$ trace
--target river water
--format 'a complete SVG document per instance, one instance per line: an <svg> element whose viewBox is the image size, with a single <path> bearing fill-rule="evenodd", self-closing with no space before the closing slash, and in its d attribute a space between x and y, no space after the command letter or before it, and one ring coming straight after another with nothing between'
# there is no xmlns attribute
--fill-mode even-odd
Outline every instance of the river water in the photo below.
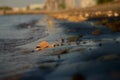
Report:
<svg viewBox="0 0 120 80"><path fill-rule="evenodd" d="M101 25L100 26L96 26L94 25L92 20L87 21L78 23L68 22L70 21L58 20L54 20L54 24L52 25L48 24L46 17L48 20L48 17L44 15L3 15L5 16L0 16L0 79L6 78L10 76L14 76L15 77L14 75L19 74L21 75L19 79L16 80L72 80L72 76L77 73L81 74L85 76L87 80L119 80L117 79L112 79L112 77L110 77L112 72L117 72L119 76L120 66L120 61L119 63L120 57L120 33L111 33L109 29ZM61 38L65 38L65 42L64 46L61 46L53 49L49 49L44 51L33 51L38 43L43 40L45 40L49 42L50 43L55 43L60 42ZM72 42L70 46L67 42L66 39L71 36L80 36L78 35L83 35L83 36L80 40L80 45L75 45L77 44ZM103 34L96 36L91 35L91 32L95 30L95 29L99 29L101 30ZM62 54L61 51L65 49L65 50L68 49L67 50L66 54L61 55L60 60L58 60L57 54ZM106 57L111 59L104 59L105 55ZM101 47L98 45L100 44L104 45ZM44 62L47 66L43 66Z"/></svg>

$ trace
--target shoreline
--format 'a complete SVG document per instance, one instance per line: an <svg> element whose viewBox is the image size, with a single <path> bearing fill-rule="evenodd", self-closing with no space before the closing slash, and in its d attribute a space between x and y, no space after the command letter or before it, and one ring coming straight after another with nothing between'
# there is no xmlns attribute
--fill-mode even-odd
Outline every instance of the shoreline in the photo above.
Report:
<svg viewBox="0 0 120 80"><path fill-rule="evenodd" d="M28 53L27 52L23 52L24 50L28 50L26 48L30 46L31 47L29 44L27 44L27 47L23 47L22 48L20 47L20 49L22 49L22 50L18 50L16 52L10 52L10 54L8 53L8 55L7 54L3 54L4 55L3 57L2 56L0 60L1 60L1 64L2 66L0 66L1 67L3 68L3 71L6 76L6 74L12 74L11 70L13 70L14 71L15 70L14 74L15 73L15 76L14 75L12 77L18 77L16 76L17 73L16 72L18 72L22 70L24 71L24 68L26 70L30 68L30 71L26 71L26 72L21 73L20 78L24 79L24 80L27 80L30 79L33 76L33 80L36 77L36 75L39 75L39 77L43 77L43 78L46 78L46 76L50 76L51 75L51 73L50 74L46 75L47 73L45 73L45 71L50 71L50 72L53 72L53 73L56 72L57 70L59 70L59 69L65 69L63 67L66 67L67 64L69 66L68 69L65 70L69 70L67 72L69 72L70 70L69 67L76 68L77 67L76 64L80 63L81 61L83 65L85 65L87 61L87 62L90 61L92 63L92 65L94 65L94 61L97 61L100 56L100 55L95 55L97 52L98 54L102 54L104 56L103 54L105 54L105 55L108 53L109 53L109 55L113 53L117 54L116 52L117 52L117 49L119 51L119 45L117 45L117 43L114 42L109 40L106 40L106 42L104 42L104 40L101 41L101 40L99 40L98 42L97 41L94 41L94 38L91 37L91 39L93 40L92 42L89 40L89 38L86 39L86 41L84 41L84 39L83 40L80 45L76 46L76 43L75 46L73 46L71 44L72 48L70 48L70 50L69 49L66 49L70 47L70 45L67 45L66 47L62 47L61 46L59 48L50 49L43 51L43 53L40 51L40 52L30 52L30 53L29 52ZM45 26L48 27L48 28L46 28L47 29L49 28L49 31L47 31L46 30L42 32L45 32L45 33L51 33L53 31L53 33L50 35L51 36L46 38L45 36L44 39L50 39L51 38L51 39L55 39L55 38L57 39L55 35L58 35L56 33L58 33L59 30L58 28L60 27L61 28L63 27L64 29L66 27L68 28L66 30L68 30L69 28L73 27L73 29L70 30L74 30L74 29L77 29L78 30L78 28L77 27L80 27L78 25L76 25L77 27L75 27L75 25L72 25L72 26L68 26L72 24L68 23L69 25L66 24L66 25L62 26L61 24L60 26L53 27L52 26L50 27L50 26ZM52 65L52 62L49 62L49 61L53 60L53 62L58 62L59 61L59 63L63 63L58 65L57 65L57 68L55 64L55 68L54 65ZM61 59L60 60L58 60L57 55L56 53L59 53L61 55ZM33 34L36 34L36 35L32 35L36 37L39 37L39 35L38 36L36 36L39 33L39 31L38 32L35 31L36 33L33 33ZM104 37L106 38L104 35L102 36L101 37L100 36L97 36L97 37L100 37L100 39L104 39ZM88 56L87 55L89 54L89 52L94 53ZM38 74L39 74L45 73L45 75L43 76ZM71 62L73 64L75 63L75 65L74 66L71 66ZM115 50L113 50L111 46L115 47ZM86 48L85 52L81 51L84 50L83 48ZM102 47L99 46L100 43L102 43ZM9 72L9 73L5 73L4 70ZM88 28L90 26L91 29L92 24L91 26L90 25L88 25ZM34 69L34 71L35 73L33 73L32 69ZM8 77L10 80L13 80L10 78L11 76L10 77ZM106 47L107 47L108 51L106 51ZM61 72L61 74L65 75L66 73L64 74ZM85 25L83 25L83 28L85 27ZM86 30L82 29L82 30L84 30L84 33ZM117 40L119 38L119 36L117 37ZM107 41L109 41L109 43L106 43ZM111 36L111 40L114 36L113 37ZM51 66L50 65L52 65L53 67L51 68ZM59 33L61 33L61 29ZM69 33L73 33L68 31ZM98 63L98 65L102 63ZM92 66L90 64L88 66ZM54 71L53 69L57 69ZM56 28L56 29L53 29L53 28ZM81 31L78 31L78 32L81 32ZM55 37L52 37L52 36L55 36ZM95 36L95 39L96 39L96 36ZM75 62L72 62L72 61L75 61ZM83 63L83 60L85 63ZM9 68L6 67L9 66ZM45 79L45 80L48 80L48 79ZM61 25L62 27L60 27ZM58 29L58 31L56 29ZM120 40L118 40L119 42ZM31 45L33 45L32 43ZM53 55L55 55L54 57ZM3 63L3 61L5 62ZM17 65L19 65L18 67ZM93 67L91 67L92 69ZM102 68L104 68L103 66ZM53 71L51 71L52 69ZM39 72L39 74L37 72ZM55 75L54 73L53 75ZM27 76L28 74L29 76ZM65 52L64 49L65 49ZM70 62L70 65L69 62ZM110 65L113 63L110 64ZM88 71L91 72L91 71ZM104 73L104 70L103 73ZM58 76L59 79L59 76ZM110 51L110 53L109 52ZM31 68L32 67L32 69ZM2 78L4 80L4 79Z"/></svg>
<svg viewBox="0 0 120 80"><path fill-rule="evenodd" d="M6 52L13 51L10 49L14 49L13 50L18 46L20 46L28 44L32 42L34 42L49 35L48 32L47 34L44 26L40 28L41 27L38 27L42 25L37 25L36 27L36 22L32 23L34 22L28 22L28 23L31 27L32 28L27 28L27 26L25 26L25 29L28 29L29 31L30 32L24 35L30 35L25 38L17 39L11 39L7 38L9 39L4 39L0 38L0 43L1 47L0 48L0 52ZM17 31L18 29L19 31L19 28L23 29L20 27L24 27L22 26L18 27L20 26L15 26Z"/></svg>

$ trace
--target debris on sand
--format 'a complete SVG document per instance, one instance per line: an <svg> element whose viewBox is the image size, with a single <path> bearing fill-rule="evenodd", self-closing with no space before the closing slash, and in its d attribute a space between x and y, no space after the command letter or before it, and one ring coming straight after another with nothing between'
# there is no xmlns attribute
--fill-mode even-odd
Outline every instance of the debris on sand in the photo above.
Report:
<svg viewBox="0 0 120 80"><path fill-rule="evenodd" d="M35 50L39 51L50 47L50 44L46 41L42 41L37 45Z"/></svg>
<svg viewBox="0 0 120 80"><path fill-rule="evenodd" d="M99 57L98 60L105 60L103 61L108 60L106 61L115 60L120 60L120 57L117 55L107 55L105 56Z"/></svg>
<svg viewBox="0 0 120 80"><path fill-rule="evenodd" d="M22 53L25 54L29 54L34 52L34 50L23 50Z"/></svg>
<svg viewBox="0 0 120 80"><path fill-rule="evenodd" d="M35 50L38 51L45 50L43 49L51 48L55 47L56 44L51 44L48 42L44 40L45 41L42 41L37 45Z"/></svg>
<svg viewBox="0 0 120 80"><path fill-rule="evenodd" d="M94 31L93 30L92 35L98 35L102 34L102 31L98 29Z"/></svg>

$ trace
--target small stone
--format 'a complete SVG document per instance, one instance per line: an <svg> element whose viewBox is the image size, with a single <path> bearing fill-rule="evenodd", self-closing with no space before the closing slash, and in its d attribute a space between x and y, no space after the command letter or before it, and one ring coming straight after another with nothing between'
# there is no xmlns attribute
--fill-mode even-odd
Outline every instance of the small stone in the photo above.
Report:
<svg viewBox="0 0 120 80"><path fill-rule="evenodd" d="M91 34L97 36L95 35L99 35L103 32L102 31L98 29L98 30L93 31Z"/></svg>
<svg viewBox="0 0 120 80"><path fill-rule="evenodd" d="M29 54L33 51L27 50L23 50L22 53L25 54Z"/></svg>
<svg viewBox="0 0 120 80"><path fill-rule="evenodd" d="M97 45L101 47L102 45L102 43L100 43Z"/></svg>

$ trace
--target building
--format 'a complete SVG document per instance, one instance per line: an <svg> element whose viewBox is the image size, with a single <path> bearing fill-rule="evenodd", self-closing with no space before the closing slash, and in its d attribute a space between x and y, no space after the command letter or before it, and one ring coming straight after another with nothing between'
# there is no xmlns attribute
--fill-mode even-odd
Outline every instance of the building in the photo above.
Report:
<svg viewBox="0 0 120 80"><path fill-rule="evenodd" d="M96 0L79 0L79 8L92 7L92 6L96 5Z"/></svg>
<svg viewBox="0 0 120 80"><path fill-rule="evenodd" d="M12 10L16 12L21 10L20 9L20 8L17 7L13 7Z"/></svg>
<svg viewBox="0 0 120 80"><path fill-rule="evenodd" d="M57 1L59 0L46 0L45 2L45 6L46 10L57 10L58 9L58 5Z"/></svg>
<svg viewBox="0 0 120 80"><path fill-rule="evenodd" d="M20 8L16 7L13 7L12 10L16 12L19 11L26 11L27 9L27 7L18 7Z"/></svg>
<svg viewBox="0 0 120 80"><path fill-rule="evenodd" d="M46 0L45 4L45 8L48 10L54 10L52 11L57 10L70 9L76 8L75 7L75 0Z"/></svg>
<svg viewBox="0 0 120 80"><path fill-rule="evenodd" d="M29 11L30 10L43 9L44 8L44 4L32 4L28 6Z"/></svg>
<svg viewBox="0 0 120 80"><path fill-rule="evenodd" d="M23 11L27 11L27 7L21 7L20 10Z"/></svg>
<svg viewBox="0 0 120 80"><path fill-rule="evenodd" d="M67 9L74 9L76 4L75 5L75 0L65 0L66 8Z"/></svg>

